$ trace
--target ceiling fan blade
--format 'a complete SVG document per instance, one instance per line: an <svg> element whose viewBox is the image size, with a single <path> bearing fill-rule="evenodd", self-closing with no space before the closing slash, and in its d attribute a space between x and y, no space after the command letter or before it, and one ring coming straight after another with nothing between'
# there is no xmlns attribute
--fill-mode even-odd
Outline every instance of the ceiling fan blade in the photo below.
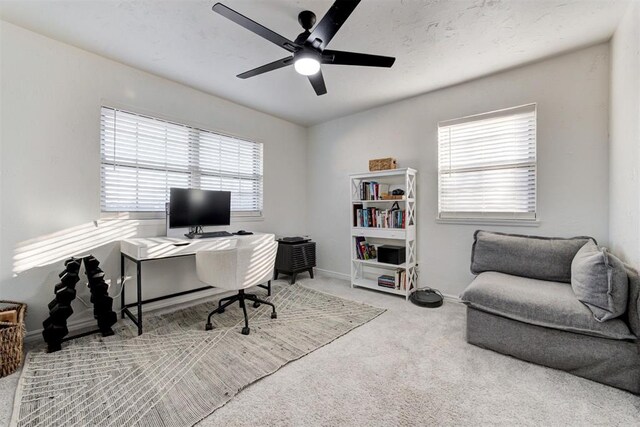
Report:
<svg viewBox="0 0 640 427"><path fill-rule="evenodd" d="M216 3L212 8L213 11L221 15L252 32L277 45L291 52L294 52L299 49L295 43L254 21L235 11L220 3Z"/></svg>
<svg viewBox="0 0 640 427"><path fill-rule="evenodd" d="M324 50L322 54L322 63L340 65L370 66L375 67L390 67L395 63L395 58L391 57L359 53L340 51L328 50Z"/></svg>
<svg viewBox="0 0 640 427"><path fill-rule="evenodd" d="M307 39L307 42L313 44L316 39L322 40L321 41L318 47L322 50L329 43L359 3L361 0L336 0L329 10L311 33Z"/></svg>
<svg viewBox="0 0 640 427"><path fill-rule="evenodd" d="M238 78L244 79L252 77L287 66L293 64L293 56L290 56L264 65L237 75Z"/></svg>
<svg viewBox="0 0 640 427"><path fill-rule="evenodd" d="M327 91L322 73L320 69L316 74L308 76L309 80L315 91L318 96L322 95L327 93Z"/></svg>

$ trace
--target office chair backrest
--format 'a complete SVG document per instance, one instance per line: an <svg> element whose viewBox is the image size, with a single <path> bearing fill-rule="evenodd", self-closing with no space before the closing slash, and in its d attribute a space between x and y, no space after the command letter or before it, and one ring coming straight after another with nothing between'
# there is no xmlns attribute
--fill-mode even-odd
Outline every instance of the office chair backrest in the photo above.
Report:
<svg viewBox="0 0 640 427"><path fill-rule="evenodd" d="M230 290L243 289L267 282L272 279L275 265L278 243L272 239L255 240L253 244L241 244L232 249L204 251L196 252L196 270L199 279L212 286Z"/></svg>

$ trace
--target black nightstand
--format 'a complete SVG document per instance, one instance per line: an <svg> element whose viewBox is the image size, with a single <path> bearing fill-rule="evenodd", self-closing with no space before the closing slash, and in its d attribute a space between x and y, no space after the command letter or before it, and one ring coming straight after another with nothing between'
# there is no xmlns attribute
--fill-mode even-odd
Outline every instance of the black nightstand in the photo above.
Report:
<svg viewBox="0 0 640 427"><path fill-rule="evenodd" d="M278 239L278 248L275 265L275 271L274 278L277 279L279 273L285 274L291 276L290 283L294 284L298 273L308 271L313 280L313 269L316 265L315 242L306 241L304 242L289 242Z"/></svg>

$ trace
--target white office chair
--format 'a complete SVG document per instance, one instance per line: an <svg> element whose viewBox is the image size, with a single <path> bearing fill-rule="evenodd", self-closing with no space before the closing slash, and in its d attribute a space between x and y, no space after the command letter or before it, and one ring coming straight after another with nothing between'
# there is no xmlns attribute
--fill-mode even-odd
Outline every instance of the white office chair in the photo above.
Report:
<svg viewBox="0 0 640 427"><path fill-rule="evenodd" d="M245 289L272 281L278 244L272 237L269 239L261 239L249 242L240 242L235 248L229 249L200 251L196 253L196 271L200 280L214 287L230 290L238 290L238 294L220 300L218 308L209 314L205 330L212 330L211 317L217 313L223 313L226 307L238 300L244 314L245 325L241 333L247 336L250 332L245 301L249 300L254 302L253 306L257 308L261 303L272 307L271 319L277 318L275 307L272 303L259 299L256 295L244 293Z"/></svg>

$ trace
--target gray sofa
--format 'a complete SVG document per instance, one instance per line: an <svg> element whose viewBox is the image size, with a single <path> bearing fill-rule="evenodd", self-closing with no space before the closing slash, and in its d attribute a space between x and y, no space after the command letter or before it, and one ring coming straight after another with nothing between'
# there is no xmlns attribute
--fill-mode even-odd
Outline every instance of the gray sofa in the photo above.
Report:
<svg viewBox="0 0 640 427"><path fill-rule="evenodd" d="M467 306L467 342L537 364L566 371L579 376L635 393L640 395L640 279L636 270L625 265L629 284L627 311L623 316L602 322L596 321L591 310L577 299L571 286L571 263L576 253L590 238L557 239L521 236L480 231L474 235L471 269L477 276L460 297Z"/></svg>

